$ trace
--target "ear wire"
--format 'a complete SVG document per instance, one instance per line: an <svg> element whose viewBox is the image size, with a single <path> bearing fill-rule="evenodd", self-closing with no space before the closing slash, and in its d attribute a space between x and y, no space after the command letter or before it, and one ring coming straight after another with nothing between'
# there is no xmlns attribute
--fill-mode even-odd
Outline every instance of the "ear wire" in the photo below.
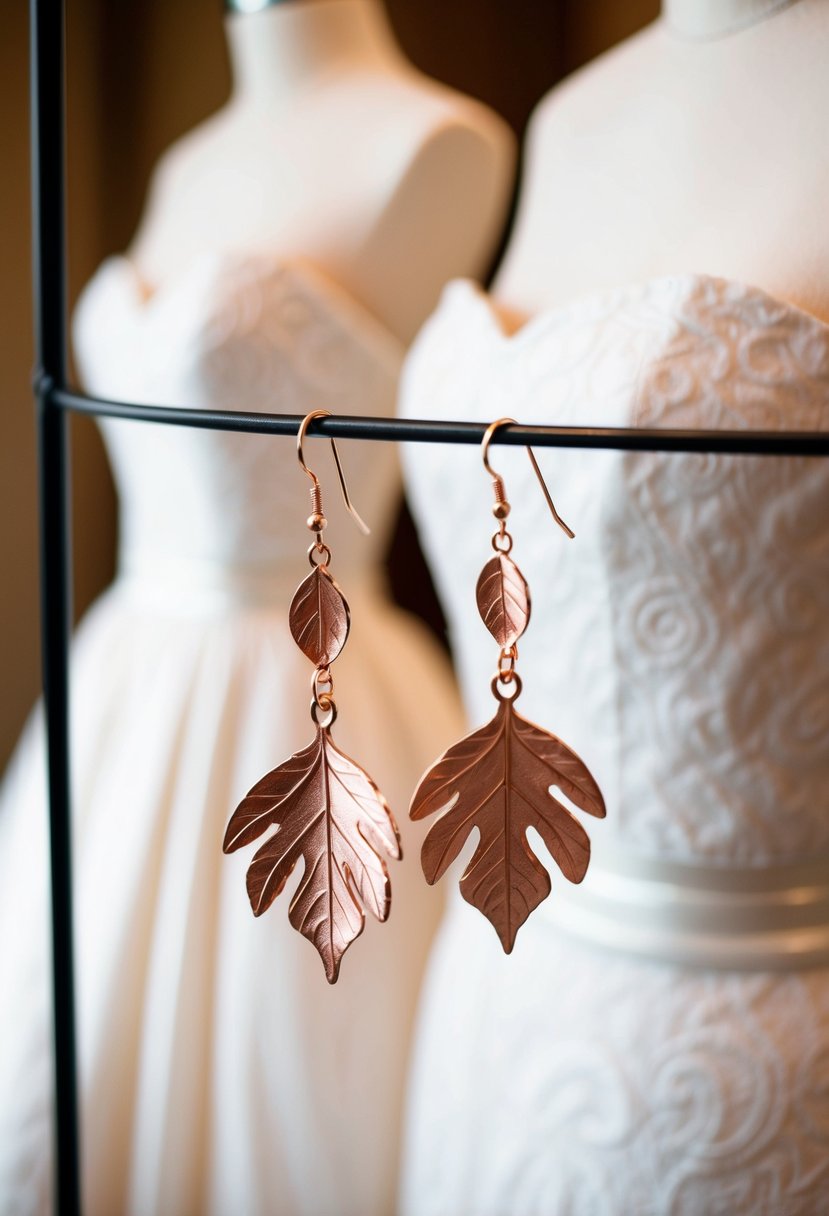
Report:
<svg viewBox="0 0 829 1216"><path fill-rule="evenodd" d="M515 424L515 418L505 417L497 420L489 425L482 439L481 453L484 466L491 478L495 497L495 505L493 512L498 519L503 521L509 513L510 505L507 501L503 479L491 465L489 459L489 446L496 431L504 425ZM574 539L575 534L560 516L557 511L542 473L531 447L527 446L526 451L554 520L570 539Z"/></svg>
<svg viewBox="0 0 829 1216"><path fill-rule="evenodd" d="M311 480L312 518L318 520L324 528L326 522L322 505L322 492L319 478L308 466L304 458L303 443L309 425L314 419L333 416L329 410L315 410L306 415L301 422L297 435L297 455L301 467ZM334 439L332 437L330 441L345 506L363 535L370 535L370 529L355 508L349 495L343 468ZM322 531L318 526L312 530Z"/></svg>

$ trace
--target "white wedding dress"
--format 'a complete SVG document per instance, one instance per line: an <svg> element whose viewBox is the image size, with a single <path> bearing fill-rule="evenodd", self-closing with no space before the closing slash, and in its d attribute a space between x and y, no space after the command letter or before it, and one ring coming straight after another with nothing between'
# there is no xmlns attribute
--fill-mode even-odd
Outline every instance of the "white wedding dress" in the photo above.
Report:
<svg viewBox="0 0 829 1216"><path fill-rule="evenodd" d="M363 539L342 507L328 443L309 438L304 453L324 484L333 572L351 606L352 636L335 668L339 715L334 737L377 779L402 829L406 862L392 865L392 914L386 926L371 922L344 959L339 984L329 987L317 952L288 923L288 903L300 873L261 921L251 915L244 878L253 850L223 857L222 838L231 812L256 779L311 740L310 666L289 635L287 605L307 567L309 488L291 439L107 421L102 424L121 498L120 574L82 622L72 653L72 730L79 1022L85 1212L93 1216L386 1216L394 1210L403 1094L412 1023L425 958L440 910L420 877L405 808L421 769L461 724L453 684L436 648L417 624L390 606L378 568L396 508L400 472L391 445L349 443L341 453L356 505L374 530ZM204 258L148 299L127 259L109 259L86 290L75 317L76 348L86 387L102 396L143 402L299 413L318 408L361 414L391 414L403 351L396 339L321 272L300 261L230 254ZM0 806L0 1208L5 1216L32 1216L49 1211L51 1080L42 722L36 712L8 773Z"/></svg>
<svg viewBox="0 0 829 1216"><path fill-rule="evenodd" d="M457 866L448 910L427 978L410 1099L403 1210L413 1216L815 1216L829 1207L829 461L794 458L538 451L556 507L577 535L569 542L553 523L523 449L493 448L489 457L506 481L516 561L530 584L534 616L520 645L521 713L565 739L587 763L606 795L606 821L580 816L593 840L594 861L582 887L567 884L535 835L532 841L552 874L553 892L520 930L513 955L506 957L490 924L457 893ZM507 414L529 424L829 430L829 326L757 289L692 274L607 292L538 316L511 334L492 303L469 282L452 283L409 355L402 383L402 415L488 421ZM495 712L489 688L498 650L476 614L474 584L490 549L492 493L475 447L405 451L409 492L447 617L471 723L478 727Z"/></svg>

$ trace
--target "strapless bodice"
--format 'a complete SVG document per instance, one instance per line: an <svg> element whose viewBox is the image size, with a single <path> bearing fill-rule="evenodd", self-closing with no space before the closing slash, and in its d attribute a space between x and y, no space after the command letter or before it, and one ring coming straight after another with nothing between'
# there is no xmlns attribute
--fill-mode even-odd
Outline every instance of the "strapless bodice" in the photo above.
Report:
<svg viewBox="0 0 829 1216"><path fill-rule="evenodd" d="M99 396L142 403L302 414L314 409L371 415L393 413L403 346L389 331L319 269L299 259L288 261L263 254L226 253L201 257L180 279L148 295L130 261L119 256L106 261L83 292L74 320L75 349L84 386ZM151 577L204 580L230 570L241 580L280 570L289 580L305 570L303 523L309 512L308 482L297 465L294 442L288 439L106 420L101 424L117 483L121 509L121 565ZM336 549L338 569L367 568L377 561L386 542L399 475L391 445L353 444L343 456L356 505L372 527L372 537L366 541L344 516L329 447L310 438L305 455L322 480L331 547Z"/></svg>
<svg viewBox="0 0 829 1216"><path fill-rule="evenodd" d="M570 542L554 527L523 450L498 448L491 455L508 486L515 557L532 587L533 619L520 647L519 669L525 677L520 711L566 739L588 763L605 792L609 819L591 830L595 853L696 865L755 868L829 854L829 463L817 459L552 451L538 453L557 508L577 534ZM492 303L469 282L454 282L415 343L402 377L402 414L487 420L510 414L526 424L825 430L829 424L829 326L755 288L690 274L616 290L540 315L510 336ZM476 450L438 447L406 453L408 483L422 538L447 615L466 701L475 725L490 715L495 648L475 611L474 588L489 550L491 491Z"/></svg>

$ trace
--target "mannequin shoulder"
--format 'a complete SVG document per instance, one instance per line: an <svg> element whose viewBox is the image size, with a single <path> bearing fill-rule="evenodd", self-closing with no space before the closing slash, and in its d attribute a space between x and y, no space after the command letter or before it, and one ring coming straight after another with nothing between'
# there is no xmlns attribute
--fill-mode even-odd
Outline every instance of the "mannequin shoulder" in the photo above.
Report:
<svg viewBox="0 0 829 1216"><path fill-rule="evenodd" d="M585 135L605 134L624 128L631 120L626 108L632 103L637 104L641 94L635 83L652 79L661 70L663 33L655 22L571 74L540 99L531 116L527 131L527 147L536 151L551 146L582 142Z"/></svg>
<svg viewBox="0 0 829 1216"><path fill-rule="evenodd" d="M340 99L346 106L353 105L354 111L349 127L353 130L370 130L370 139L360 138L354 152L368 171L373 164L391 188L390 198L419 190L421 181L436 192L435 197L451 208L458 190L507 192L511 186L517 154L516 139L505 121L489 107L411 70L355 81L350 95Z"/></svg>
<svg viewBox="0 0 829 1216"><path fill-rule="evenodd" d="M772 103L791 120L824 113L829 93L829 73L825 70L829 49L829 3L825 0L800 0L766 20L722 38L696 40L675 35L661 18L591 61L558 84L535 107L526 138L536 149L568 143L591 150L584 136L617 139L631 132L638 142L644 126L678 126L680 111L706 124L708 137L717 137L716 107L743 108L762 114L763 102Z"/></svg>
<svg viewBox="0 0 829 1216"><path fill-rule="evenodd" d="M436 134L444 135L448 131L470 142L476 142L480 147L494 149L504 157L515 157L515 139L506 122L489 107L410 68L404 72L377 77L373 82L377 101L382 100L389 123L400 133L402 120L406 120L412 133L427 140Z"/></svg>
<svg viewBox="0 0 829 1216"><path fill-rule="evenodd" d="M456 209L469 213L456 192L474 196L478 188L503 193L511 188L517 154L517 144L514 134L502 118L483 104L413 73L412 79L398 85L400 110L396 113L389 107L387 134L400 150L405 172L401 175L395 193L419 189L422 179L443 196L442 202L450 207L456 200Z"/></svg>
<svg viewBox="0 0 829 1216"><path fill-rule="evenodd" d="M248 150L255 158L266 152L278 154L282 142L294 157L298 147L312 151L314 146L328 156L328 138L333 138L363 161L382 158L386 165L409 160L436 140L453 140L469 151L476 149L482 160L496 167L512 166L515 158L515 140L507 124L490 108L411 70L398 72L352 73L336 82L332 88L311 93L302 105L292 105L288 123L276 106L271 116L234 100L176 141L162 154L153 171L152 182L160 188L175 188L181 179L190 179L202 164L225 163Z"/></svg>
<svg viewBox="0 0 829 1216"><path fill-rule="evenodd" d="M187 205L196 191L200 190L205 182L216 176L215 167L221 160L221 149L233 146L236 126L235 116L231 107L226 106L177 139L161 153L150 174L144 210L133 244L133 254L141 263L143 247L155 245L157 231L165 232L168 215L177 216L181 204Z"/></svg>
<svg viewBox="0 0 829 1216"><path fill-rule="evenodd" d="M505 122L485 106L442 87L416 79L409 83L401 105L409 108L408 118L390 117L386 130L387 148L381 131L374 131L375 153L381 159L397 158L397 173L388 176L386 202L378 211L360 255L359 275L364 299L381 314L391 318L394 330L408 342L430 313L446 280L457 277L482 277L488 269L503 229L512 194L517 154L516 138ZM382 270L391 263L397 267L396 282L408 284L406 291L387 291L388 276Z"/></svg>

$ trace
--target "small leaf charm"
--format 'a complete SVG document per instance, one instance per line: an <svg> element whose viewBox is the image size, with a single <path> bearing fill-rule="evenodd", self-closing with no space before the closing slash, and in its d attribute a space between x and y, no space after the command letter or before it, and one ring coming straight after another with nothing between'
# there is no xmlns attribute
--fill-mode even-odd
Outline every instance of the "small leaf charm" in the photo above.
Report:
<svg viewBox="0 0 829 1216"><path fill-rule="evenodd" d="M297 588L289 610L289 624L293 638L305 655L318 667L327 667L339 655L347 639L350 625L350 616L347 603L338 586L325 568L317 565Z"/></svg>
<svg viewBox="0 0 829 1216"><path fill-rule="evenodd" d="M478 580L476 591L477 603L482 620L498 644L503 648L509 648L522 636L530 620L530 597L528 585L516 564L506 553L498 553L484 565Z"/></svg>
<svg viewBox="0 0 829 1216"><path fill-rule="evenodd" d="M247 890L255 917L265 912L280 894L299 860L304 862L304 875L289 908L289 922L313 944L321 956L329 983L335 984L344 952L364 929L364 906L381 922L388 918L392 891L385 857L399 859L402 855L398 831L389 807L373 780L334 744L327 726L320 726L312 743L260 780L237 807L227 827L223 849L228 854L252 842L273 825L278 828L256 852L247 872Z"/></svg>
<svg viewBox="0 0 829 1216"><path fill-rule="evenodd" d="M531 826L537 830L565 877L576 884L584 878L590 857L590 840L579 822L549 791L554 784L580 809L602 819L606 812L601 792L585 764L562 741L516 714L511 700L503 699L492 721L451 747L422 779L412 799L410 814L415 821L444 809L444 814L432 825L423 843L421 860L427 882L433 885L456 859L474 826L480 830L479 843L460 881L461 895L491 921L507 954L511 952L519 927L551 891L550 877L530 848L525 831Z"/></svg>

